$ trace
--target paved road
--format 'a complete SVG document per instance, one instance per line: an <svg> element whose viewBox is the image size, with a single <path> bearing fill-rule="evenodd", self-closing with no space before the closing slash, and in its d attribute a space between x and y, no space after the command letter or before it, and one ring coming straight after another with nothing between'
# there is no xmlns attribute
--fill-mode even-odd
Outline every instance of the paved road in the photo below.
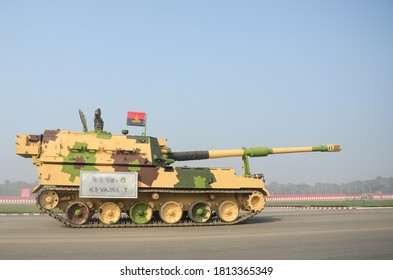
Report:
<svg viewBox="0 0 393 280"><path fill-rule="evenodd" d="M321 210L289 210L267 209L247 222L240 225L221 227L108 229L74 229L66 227L48 216L0 216L0 259L14 260L19 259L35 259L39 260L56 259L72 260L77 259L115 259L119 260L134 259L184 259L188 260L221 259L240 259L244 260L261 259L281 260L330 259L393 259L393 209Z"/></svg>

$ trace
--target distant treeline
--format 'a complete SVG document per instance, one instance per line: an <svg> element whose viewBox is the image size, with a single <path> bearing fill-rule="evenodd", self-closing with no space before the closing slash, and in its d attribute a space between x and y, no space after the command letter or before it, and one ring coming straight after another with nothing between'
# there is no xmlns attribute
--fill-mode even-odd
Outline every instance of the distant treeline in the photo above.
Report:
<svg viewBox="0 0 393 280"><path fill-rule="evenodd" d="M6 180L5 183L1 184L0 185L0 196L20 196L21 194L21 189L28 188L31 190L32 188L38 184L38 182L32 183L22 182L24 181L11 182L8 180Z"/></svg>
<svg viewBox="0 0 393 280"><path fill-rule="evenodd" d="M324 183L316 183L315 185L301 184L283 184L276 182L272 182L267 184L268 189L270 190L271 194L329 194L338 193L353 194L374 193L393 194L393 177L383 178L385 177L377 177L376 179L368 180L364 181L358 180L347 183L340 184Z"/></svg>
<svg viewBox="0 0 393 280"><path fill-rule="evenodd" d="M282 184L277 182L272 182L267 184L268 189L270 190L271 194L322 194L345 193L349 194L372 193L376 193L393 194L393 177L386 178L382 177L378 177L375 179L363 181L358 180L347 183L340 184L324 183L316 183L315 185L301 184L294 184L290 183L286 184ZM0 196L21 196L21 189L26 188L31 189L38 184L38 182L32 183L22 182L24 181L12 182L6 180L4 184L0 184Z"/></svg>

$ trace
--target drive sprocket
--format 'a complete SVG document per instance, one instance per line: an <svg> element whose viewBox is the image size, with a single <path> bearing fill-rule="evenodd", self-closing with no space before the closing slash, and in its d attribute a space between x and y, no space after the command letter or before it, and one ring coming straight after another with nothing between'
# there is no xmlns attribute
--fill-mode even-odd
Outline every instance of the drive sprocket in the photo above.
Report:
<svg viewBox="0 0 393 280"><path fill-rule="evenodd" d="M243 202L244 207L249 211L258 212L264 209L265 205L265 199L264 195L260 192L257 192L255 191L250 194L245 196Z"/></svg>

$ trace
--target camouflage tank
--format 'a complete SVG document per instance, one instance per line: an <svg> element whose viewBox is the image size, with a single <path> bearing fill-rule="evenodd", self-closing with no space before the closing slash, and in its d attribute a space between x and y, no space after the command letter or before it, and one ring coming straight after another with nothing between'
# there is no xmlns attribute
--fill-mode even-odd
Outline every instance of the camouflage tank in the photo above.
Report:
<svg viewBox="0 0 393 280"><path fill-rule="evenodd" d="M324 145L311 147L277 148L260 147L231 150L218 150L179 152L173 152L166 145L166 139L159 139L144 135L129 135L127 130L122 131L122 135L114 135L103 130L103 122L101 118L101 112L98 108L95 115L95 130L88 131L84 114L80 111L84 133L62 130L46 130L43 134L35 135L17 134L16 153L24 158L31 158L37 171L40 182L32 191L36 194L37 204L40 210L70 227L149 227L172 226L221 225L236 224L246 220L262 211L265 206L265 197L269 195L263 174L251 174L247 157L264 157L270 154L309 152L334 152L342 150L340 145ZM242 157L244 174L237 177L233 168L174 167L170 165L177 161L199 160L225 157ZM128 124L133 125L145 126L146 117L145 113L128 112Z"/></svg>

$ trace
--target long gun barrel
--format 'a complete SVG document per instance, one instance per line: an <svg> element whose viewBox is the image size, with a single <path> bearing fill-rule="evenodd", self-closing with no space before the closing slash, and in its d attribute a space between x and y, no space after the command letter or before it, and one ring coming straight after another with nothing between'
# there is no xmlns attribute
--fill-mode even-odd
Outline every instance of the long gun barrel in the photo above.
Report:
<svg viewBox="0 0 393 280"><path fill-rule="evenodd" d="M230 157L265 157L271 154L299 153L308 152L337 152L341 150L341 145L337 144L330 144L326 145L301 147L274 148L264 147L256 147L239 149L231 150L213 150L199 151L177 152L172 152L167 154L168 159L175 161L182 161L197 160L217 158Z"/></svg>

